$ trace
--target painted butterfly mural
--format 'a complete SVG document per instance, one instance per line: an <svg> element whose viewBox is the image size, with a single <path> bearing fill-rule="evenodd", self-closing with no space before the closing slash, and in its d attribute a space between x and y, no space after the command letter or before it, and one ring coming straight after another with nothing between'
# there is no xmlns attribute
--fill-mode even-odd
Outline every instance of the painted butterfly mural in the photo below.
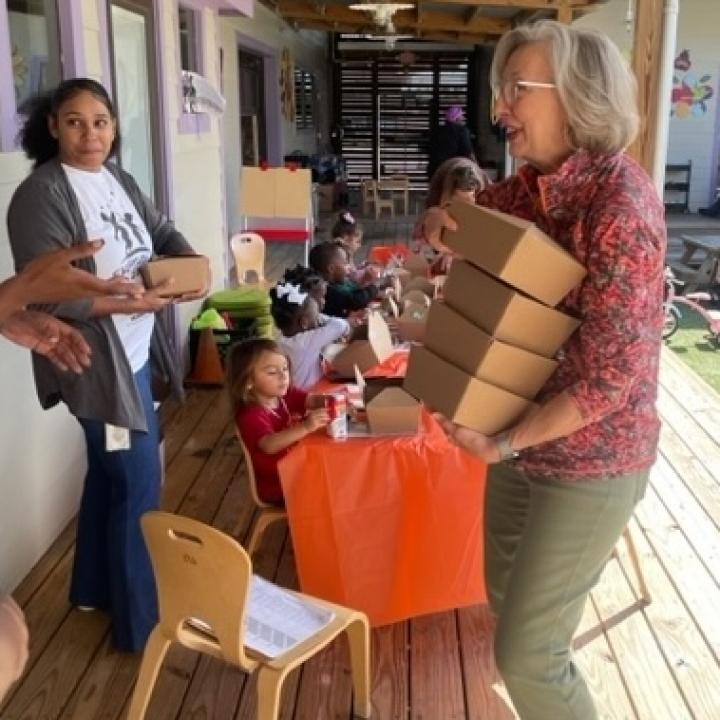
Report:
<svg viewBox="0 0 720 720"><path fill-rule="evenodd" d="M680 119L691 117L702 117L708 110L708 100L713 97L714 90L711 84L711 75L705 74L698 78L691 69L692 63L689 50L685 49L675 58L671 106L671 115Z"/></svg>

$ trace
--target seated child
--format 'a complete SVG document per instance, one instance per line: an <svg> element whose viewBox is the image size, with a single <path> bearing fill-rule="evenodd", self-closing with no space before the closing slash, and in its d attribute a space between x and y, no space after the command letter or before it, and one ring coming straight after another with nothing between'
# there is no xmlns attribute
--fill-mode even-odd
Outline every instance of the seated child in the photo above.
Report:
<svg viewBox="0 0 720 720"><path fill-rule="evenodd" d="M376 299L382 290L392 285L392 278L384 278L376 282L361 286L347 278L348 268L348 261L347 252L341 243L334 241L319 243L311 249L309 258L311 267L327 282L326 298L324 312L328 315L347 318L352 312L365 309L369 303Z"/></svg>
<svg viewBox="0 0 720 720"><path fill-rule="evenodd" d="M323 313L326 298L327 282L321 278L315 270L305 267L298 263L294 268L286 269L283 275L283 281L298 285L312 297L317 302L319 313Z"/></svg>
<svg viewBox="0 0 720 720"><path fill-rule="evenodd" d="M277 343L289 358L293 386L304 391L312 387L322 378L321 353L326 346L349 334L350 325L342 318L320 315L317 302L308 291L303 290L301 285L286 281L278 283L276 287L270 290L272 316L283 337Z"/></svg>
<svg viewBox="0 0 720 720"><path fill-rule="evenodd" d="M276 464L295 443L329 422L328 412L323 408L308 410L308 393L291 386L288 359L275 342L264 337L237 343L231 348L228 358L227 382L235 417L236 426L250 454L255 475L258 495L265 502L282 505L284 501Z"/></svg>
<svg viewBox="0 0 720 720"><path fill-rule="evenodd" d="M361 226L349 211L345 210L339 214L331 231L331 239L342 244L348 254L348 276L350 280L361 286L371 284L378 278L379 274L375 269L366 262L359 265L355 262L355 255L362 245L363 232Z"/></svg>
<svg viewBox="0 0 720 720"><path fill-rule="evenodd" d="M438 206L443 207L458 198L474 204L477 193L482 191L489 183L489 179L482 169L473 161L462 157L457 157L445 161L435 172L432 177L425 203L425 209ZM441 274L447 270L451 256L450 250L440 243L432 244L425 238L421 221L417 222L413 231L412 251L423 254Z"/></svg>

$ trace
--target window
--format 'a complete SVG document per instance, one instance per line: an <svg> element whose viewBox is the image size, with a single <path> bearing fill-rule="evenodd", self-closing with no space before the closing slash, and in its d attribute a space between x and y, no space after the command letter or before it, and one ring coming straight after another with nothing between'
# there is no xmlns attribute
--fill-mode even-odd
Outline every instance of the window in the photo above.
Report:
<svg viewBox="0 0 720 720"><path fill-rule="evenodd" d="M295 85L296 129L301 130L312 129L314 126L314 106L315 94L314 77L310 72L297 68L294 73Z"/></svg>
<svg viewBox="0 0 720 720"><path fill-rule="evenodd" d="M61 79L61 71L56 0L7 0L7 6L13 79L16 107L31 96L58 84Z"/></svg>
<svg viewBox="0 0 720 720"><path fill-rule="evenodd" d="M181 66L182 70L195 72L197 73L201 72L199 60L200 54L199 39L199 23L198 12L189 8L179 5L179 39Z"/></svg>

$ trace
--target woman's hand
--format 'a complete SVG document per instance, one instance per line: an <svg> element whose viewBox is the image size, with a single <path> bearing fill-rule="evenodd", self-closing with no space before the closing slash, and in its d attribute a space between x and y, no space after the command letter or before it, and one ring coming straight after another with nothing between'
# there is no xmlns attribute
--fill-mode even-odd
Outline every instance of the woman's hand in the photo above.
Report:
<svg viewBox="0 0 720 720"><path fill-rule="evenodd" d="M501 460L500 452L494 439L478 432L458 425L449 420L440 414L436 413L433 415L445 432L452 443L472 454L489 464L496 463Z"/></svg>
<svg viewBox="0 0 720 720"><path fill-rule="evenodd" d="M22 611L10 596L0 599L0 702L9 688L20 677L26 664L29 653L29 632Z"/></svg>
<svg viewBox="0 0 720 720"><path fill-rule="evenodd" d="M442 233L444 229L457 230L457 224L443 207L436 206L426 210L421 219L421 223L423 236L432 247L441 252L448 253L452 252L441 241Z"/></svg>
<svg viewBox="0 0 720 720"><path fill-rule="evenodd" d="M71 265L74 261L92 256L104 246L104 240L94 240L41 255L29 262L17 276L8 282L16 286L21 306L31 303L47 303L78 299L88 297L118 295L135 297L144 294L143 285L120 276L102 280L91 273Z"/></svg>
<svg viewBox="0 0 720 720"><path fill-rule="evenodd" d="M328 410L324 408L319 408L309 411L307 415L302 422L304 427L308 433L311 433L318 429L327 425L330 421Z"/></svg>
<svg viewBox="0 0 720 720"><path fill-rule="evenodd" d="M66 371L71 370L80 375L90 364L91 349L80 332L58 319L46 313L31 311L17 311L0 328L0 333L12 342L46 357L61 370Z"/></svg>

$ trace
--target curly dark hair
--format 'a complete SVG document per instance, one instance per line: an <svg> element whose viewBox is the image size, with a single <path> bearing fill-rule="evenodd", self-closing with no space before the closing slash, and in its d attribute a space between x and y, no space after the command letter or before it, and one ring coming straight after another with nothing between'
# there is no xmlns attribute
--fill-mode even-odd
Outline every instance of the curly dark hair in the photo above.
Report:
<svg viewBox="0 0 720 720"><path fill-rule="evenodd" d="M110 152L111 156L119 154L121 140L117 120L117 114L110 96L100 83L90 78L72 78L61 83L56 88L34 96L26 100L18 109L18 113L25 118L19 134L18 139L28 158L34 161L34 168L59 155L59 141L51 135L48 126L48 117L57 118L60 107L66 102L82 92L89 92L103 103L116 124L116 131Z"/></svg>

